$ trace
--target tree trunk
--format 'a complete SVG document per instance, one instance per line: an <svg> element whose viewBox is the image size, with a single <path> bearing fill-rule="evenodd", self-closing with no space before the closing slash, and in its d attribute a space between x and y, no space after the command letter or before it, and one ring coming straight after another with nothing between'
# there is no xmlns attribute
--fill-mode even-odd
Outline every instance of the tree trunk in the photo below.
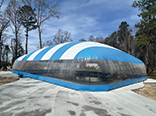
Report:
<svg viewBox="0 0 156 116"><path fill-rule="evenodd" d="M8 63L8 51L6 54L6 63Z"/></svg>
<svg viewBox="0 0 156 116"><path fill-rule="evenodd" d="M25 48L26 46L25 50L26 48L26 55L28 52L28 29L26 29L26 43Z"/></svg>
<svg viewBox="0 0 156 116"><path fill-rule="evenodd" d="M149 50L148 45L147 43L146 48L145 61L146 68L147 70L148 75L150 72L149 59Z"/></svg>
<svg viewBox="0 0 156 116"><path fill-rule="evenodd" d="M17 58L17 54L18 42L18 33L16 31L15 38L16 43L15 48L15 59L14 60L18 59Z"/></svg>
<svg viewBox="0 0 156 116"><path fill-rule="evenodd" d="M1 58L2 56L2 46L1 37L1 33L0 35L0 69L2 66Z"/></svg>
<svg viewBox="0 0 156 116"><path fill-rule="evenodd" d="M146 45L146 53L145 58L146 60L145 61L146 65L150 63L148 62L149 56L149 52L148 45Z"/></svg>
<svg viewBox="0 0 156 116"><path fill-rule="evenodd" d="M40 46L40 50L42 48L42 44L41 31L40 26L38 26L39 38Z"/></svg>

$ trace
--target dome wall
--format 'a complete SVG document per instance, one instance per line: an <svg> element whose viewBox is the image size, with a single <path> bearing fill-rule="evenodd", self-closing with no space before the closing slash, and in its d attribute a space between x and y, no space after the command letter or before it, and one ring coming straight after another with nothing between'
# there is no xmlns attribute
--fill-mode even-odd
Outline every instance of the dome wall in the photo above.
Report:
<svg viewBox="0 0 156 116"><path fill-rule="evenodd" d="M38 50L26 55L22 56L16 60L13 66L13 72L25 77L30 77L38 79L56 84L74 89L80 90L95 91L106 91L123 86L142 81L147 79L146 74L146 69L144 63L140 60L128 54L117 49L107 45L94 42L70 42L68 43L59 44L57 45L48 47Z"/></svg>

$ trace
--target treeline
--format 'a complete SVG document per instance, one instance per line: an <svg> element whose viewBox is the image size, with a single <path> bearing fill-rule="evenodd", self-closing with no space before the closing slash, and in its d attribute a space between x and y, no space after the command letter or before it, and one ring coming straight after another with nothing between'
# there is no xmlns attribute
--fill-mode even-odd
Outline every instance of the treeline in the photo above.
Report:
<svg viewBox="0 0 156 116"><path fill-rule="evenodd" d="M39 48L42 48L43 46L42 38L43 26L44 22L52 17L57 18L59 18L60 12L57 8L57 4L53 4L50 0L10 0L9 4L8 5L4 11L1 10L1 8L4 2L4 0L2 0L0 3L0 68L3 66L8 64L8 54L11 53L12 57L12 62L20 56L28 53L28 42L29 32L32 30L36 29L38 30L39 40ZM23 29L25 29L25 34L26 38L25 43L25 51L24 48L22 46L22 39L21 39L23 35ZM14 36L15 37L10 37L8 34L8 30L10 29L11 30ZM8 39L11 39L11 44L10 42L8 46L6 43L7 41L8 43Z"/></svg>
<svg viewBox="0 0 156 116"><path fill-rule="evenodd" d="M134 1L132 5L132 7L137 8L142 12L137 16L141 18L140 21L140 22L135 24L135 27L137 30L134 37L132 34L132 31L126 21L121 22L121 23L119 26L119 30L113 32L110 36L105 38L101 37L97 37L95 38L92 34L87 40L85 39L81 39L78 41L93 41L102 43L107 44L111 46L115 47L132 55L142 60L145 64L146 65L148 74L152 73L156 68L156 6L156 1L154 0L141 0L137 1Z"/></svg>
<svg viewBox="0 0 156 116"><path fill-rule="evenodd" d="M97 42L109 45L119 49L128 53L128 54L135 55L135 51L136 43L137 40L136 39L132 34L132 29L130 29L129 24L128 25L126 21L123 21L119 26L119 30L113 32L110 36L105 38L101 37L94 37L93 35L89 36L89 38L87 40L83 39L78 40L81 41L90 41Z"/></svg>
<svg viewBox="0 0 156 116"><path fill-rule="evenodd" d="M12 55L12 61L13 61L20 56L24 54L28 53L28 42L29 32L35 29L39 30L38 31L39 43L39 48L46 46L48 46L66 42L73 41L71 37L71 33L67 31L62 31L60 28L56 34L55 34L53 39L49 40L42 41L43 24L47 20L53 17L58 19L61 12L57 8L57 4L53 4L50 0L11 0L4 12L0 11L0 69L2 66L2 61L8 62L8 54L11 53ZM112 33L112 34L105 38L101 37L95 37L92 35L87 38L82 38L78 41L92 41L110 45L128 53L142 60L146 64L148 73L153 72L156 67L156 6L156 0L139 0L133 2L132 7L137 8L141 13L137 15L140 17L140 22L135 24L136 31L135 35L129 25L126 21L122 21L117 30ZM25 41L25 50L22 46L22 42L21 38L22 34L22 29L25 28L26 43ZM14 35L13 38L8 35L7 31L9 27ZM5 42L10 38L12 42L7 46ZM0 4L0 9L3 4L4 0Z"/></svg>

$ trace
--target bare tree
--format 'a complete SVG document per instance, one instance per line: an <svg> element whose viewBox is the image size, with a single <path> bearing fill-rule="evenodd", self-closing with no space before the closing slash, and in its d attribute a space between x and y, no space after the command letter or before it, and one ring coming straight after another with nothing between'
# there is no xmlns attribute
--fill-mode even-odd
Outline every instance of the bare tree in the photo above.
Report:
<svg viewBox="0 0 156 116"><path fill-rule="evenodd" d="M7 16L11 22L13 24L9 26L11 27L13 34L14 32L15 38L15 44L16 42L15 47L15 60L17 57L17 53L18 43L17 45L18 41L18 36L20 35L21 29L21 24L19 23L18 22L19 19L17 10L19 9L19 2L16 0L10 0L10 1L6 9L6 12Z"/></svg>
<svg viewBox="0 0 156 116"><path fill-rule="evenodd" d="M86 40L82 38L77 41L86 41Z"/></svg>
<svg viewBox="0 0 156 116"><path fill-rule="evenodd" d="M43 47L50 46L54 45L52 44L54 43L50 40L45 40L47 41L43 42Z"/></svg>
<svg viewBox="0 0 156 116"><path fill-rule="evenodd" d="M95 39L93 35L90 35L88 39L88 41L95 41Z"/></svg>
<svg viewBox="0 0 156 116"><path fill-rule="evenodd" d="M31 7L36 9L36 12L35 12L37 16L36 16L38 28L39 36L39 37L40 48L44 47L42 45L42 39L41 35L43 31L43 22L44 22L52 17L60 18L59 17L59 16L61 12L57 10L57 4L53 4L51 0L22 0L23 3L30 6L33 6Z"/></svg>
<svg viewBox="0 0 156 116"><path fill-rule="evenodd" d="M9 21L4 17L0 17L0 68L1 66L1 59L2 55L1 57L2 53L2 49L3 43L4 42L3 37L5 36L4 33L6 29L9 25Z"/></svg>
<svg viewBox="0 0 156 116"><path fill-rule="evenodd" d="M11 51L9 47L9 45L5 45L3 51L3 58L6 62L7 64L8 62L8 55Z"/></svg>
<svg viewBox="0 0 156 116"><path fill-rule="evenodd" d="M53 44L57 44L61 43L68 42L72 41L71 37L71 33L70 33L67 31L62 31L60 28L57 33L57 34L54 35Z"/></svg>
<svg viewBox="0 0 156 116"><path fill-rule="evenodd" d="M31 5L32 1L33 0L21 0L23 4L24 3L26 5L31 6L32 8L32 3Z"/></svg>
<svg viewBox="0 0 156 116"><path fill-rule="evenodd" d="M4 14L1 10L0 13L0 67L1 69L1 64L2 52L2 48L4 40L3 41L4 33L8 27L9 25L9 21L6 17L6 15L4 15ZM1 7L4 1L3 1L1 2L0 3L0 7Z"/></svg>
<svg viewBox="0 0 156 116"><path fill-rule="evenodd" d="M96 38L92 35L90 35L88 39L88 41L99 42L100 43L104 43L104 38L102 37L96 37Z"/></svg>
<svg viewBox="0 0 156 116"><path fill-rule="evenodd" d="M37 16L36 15L37 23L38 27L39 37L40 48L42 48L42 39L41 34L43 31L43 22L47 20L52 17L60 18L59 17L60 11L58 11L56 7L57 7L57 4L52 4L51 0L22 0L23 3L28 5L32 5L30 6L35 7Z"/></svg>
<svg viewBox="0 0 156 116"><path fill-rule="evenodd" d="M60 11L58 11L56 7L58 5L56 4L52 4L50 0L34 0L34 1L33 3L36 9L37 13L36 12L37 16L37 22L39 35L40 47L41 49L42 47L42 41L41 34L43 30L42 26L43 22L52 17L60 18L59 17Z"/></svg>
<svg viewBox="0 0 156 116"><path fill-rule="evenodd" d="M104 43L104 38L102 37L96 37L95 40L95 42Z"/></svg>
<svg viewBox="0 0 156 116"><path fill-rule="evenodd" d="M24 50L22 46L22 42L21 39L18 38L17 40L15 38L11 39L11 51L13 56L13 59L12 60L14 62L16 60L16 57L19 57L22 56L24 54ZM16 44L17 44L17 50L16 50ZM17 56L16 56L16 53L17 53ZM16 51L17 51L17 52Z"/></svg>
<svg viewBox="0 0 156 116"><path fill-rule="evenodd" d="M0 10L4 2L4 0L1 0L0 3Z"/></svg>

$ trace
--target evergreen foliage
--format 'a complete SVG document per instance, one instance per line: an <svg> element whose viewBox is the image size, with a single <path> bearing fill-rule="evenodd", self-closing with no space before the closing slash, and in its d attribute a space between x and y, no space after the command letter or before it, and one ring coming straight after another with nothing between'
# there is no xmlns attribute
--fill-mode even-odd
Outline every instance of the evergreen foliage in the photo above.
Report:
<svg viewBox="0 0 156 116"><path fill-rule="evenodd" d="M156 65L156 33L156 1L154 0L140 0L138 1L134 1L133 5L131 5L135 8L137 8L142 12L137 16L141 17L140 22L136 24L135 23L135 27L139 30L136 32L137 42L137 46L144 50L143 54L145 55L140 54L140 57L145 63L148 67L148 72L152 72L154 70L154 66Z"/></svg>
<svg viewBox="0 0 156 116"><path fill-rule="evenodd" d="M34 14L35 11L36 10L31 8L33 7L26 5L23 6L18 8L20 9L16 12L18 12L19 19L18 22L23 25L26 29L25 33L26 31L25 37L26 35L26 46L25 44L26 48L25 46L26 54L28 53L28 32L37 28L38 27L36 23L37 23L36 16L35 12Z"/></svg>

